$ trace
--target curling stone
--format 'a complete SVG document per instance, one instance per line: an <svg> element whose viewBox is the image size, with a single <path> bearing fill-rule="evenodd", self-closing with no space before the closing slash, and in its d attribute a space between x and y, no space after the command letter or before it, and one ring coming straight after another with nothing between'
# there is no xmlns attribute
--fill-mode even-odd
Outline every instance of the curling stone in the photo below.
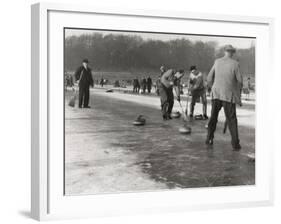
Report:
<svg viewBox="0 0 281 224"><path fill-rule="evenodd" d="M133 125L138 126L140 126L145 125L146 121L146 119L142 116L144 115L139 115L135 121L134 120Z"/></svg>
<svg viewBox="0 0 281 224"><path fill-rule="evenodd" d="M184 126L179 128L179 132L182 134L191 134L191 127L190 127L186 125L184 125Z"/></svg>
<svg viewBox="0 0 281 224"><path fill-rule="evenodd" d="M172 112L171 115L172 118L179 118L181 115L182 114L178 111L174 112Z"/></svg>

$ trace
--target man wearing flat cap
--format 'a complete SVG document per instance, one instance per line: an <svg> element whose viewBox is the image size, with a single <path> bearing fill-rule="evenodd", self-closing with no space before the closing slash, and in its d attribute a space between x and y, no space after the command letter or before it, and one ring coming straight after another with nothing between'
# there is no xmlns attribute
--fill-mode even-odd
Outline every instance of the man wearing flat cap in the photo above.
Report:
<svg viewBox="0 0 281 224"><path fill-rule="evenodd" d="M239 151L241 148L239 140L237 119L236 112L236 104L241 105L241 91L243 82L243 78L239 70L239 63L232 58L236 51L236 49L231 45L226 45L224 49L224 57L217 59L209 73L207 78L208 86L212 88L212 105L211 116L208 125L208 132L206 142L206 144L211 145L213 144L214 134L216 128L219 111L223 107L225 113L227 125L228 125L232 140L231 142L234 151Z"/></svg>
<svg viewBox="0 0 281 224"><path fill-rule="evenodd" d="M93 83L92 72L90 68L88 67L88 63L89 63L88 59L84 59L82 62L82 65L76 70L75 75L76 81L78 82L79 88L79 108L82 108L82 104L84 108L90 108L89 103L89 89L91 85L93 88Z"/></svg>

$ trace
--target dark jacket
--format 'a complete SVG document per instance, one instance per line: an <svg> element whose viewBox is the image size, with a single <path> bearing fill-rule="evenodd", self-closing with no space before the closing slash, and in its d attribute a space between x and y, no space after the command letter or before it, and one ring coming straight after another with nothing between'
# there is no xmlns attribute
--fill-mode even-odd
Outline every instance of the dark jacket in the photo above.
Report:
<svg viewBox="0 0 281 224"><path fill-rule="evenodd" d="M149 76L149 78L147 78L147 86L150 87L152 86L152 80Z"/></svg>
<svg viewBox="0 0 281 224"><path fill-rule="evenodd" d="M140 84L142 88L146 88L147 86L147 82L145 78L141 80L141 84Z"/></svg>
<svg viewBox="0 0 281 224"><path fill-rule="evenodd" d="M80 66L76 71L75 73L75 77L76 81L79 81L79 86L93 86L93 81L91 68L90 70L89 66L86 70L84 66Z"/></svg>
<svg viewBox="0 0 281 224"><path fill-rule="evenodd" d="M133 86L138 87L140 86L139 80L138 79L134 79L133 82Z"/></svg>

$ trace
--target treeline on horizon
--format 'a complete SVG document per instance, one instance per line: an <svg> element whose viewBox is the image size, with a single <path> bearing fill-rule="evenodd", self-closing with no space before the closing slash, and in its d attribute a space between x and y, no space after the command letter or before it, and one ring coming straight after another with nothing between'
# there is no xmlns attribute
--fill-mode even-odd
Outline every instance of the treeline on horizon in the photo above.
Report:
<svg viewBox="0 0 281 224"><path fill-rule="evenodd" d="M99 33L71 36L65 39L65 67L66 71L74 71L81 63L84 58L88 58L93 71L140 72L158 72L161 65L164 65L169 68L182 69L188 70L191 65L196 65L203 73L208 73L216 58L223 56L223 49L217 47L217 42L203 42L201 41L193 42L187 39L179 39L164 41L151 39L145 40L139 36L108 34L110 35L103 35ZM255 47L254 45L247 49L237 49L235 57L239 62L241 71L244 75L255 77Z"/></svg>

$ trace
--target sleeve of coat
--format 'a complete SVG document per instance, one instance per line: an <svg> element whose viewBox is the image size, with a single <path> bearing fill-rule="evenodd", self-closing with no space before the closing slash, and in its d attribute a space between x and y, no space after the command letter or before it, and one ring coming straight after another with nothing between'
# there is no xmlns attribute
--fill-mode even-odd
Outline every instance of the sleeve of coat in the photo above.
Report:
<svg viewBox="0 0 281 224"><path fill-rule="evenodd" d="M79 66L75 72L74 77L75 77L75 81L78 81L80 78L82 68L80 65L80 68Z"/></svg>
<svg viewBox="0 0 281 224"><path fill-rule="evenodd" d="M235 75L238 83L238 85L240 89L240 92L242 90L243 86L243 77L241 73L240 72L240 67L238 61L237 63L235 71Z"/></svg>
<svg viewBox="0 0 281 224"><path fill-rule="evenodd" d="M207 77L207 87L210 87L208 88L212 87L214 81L215 73L215 63L217 62L215 62L210 71Z"/></svg>

